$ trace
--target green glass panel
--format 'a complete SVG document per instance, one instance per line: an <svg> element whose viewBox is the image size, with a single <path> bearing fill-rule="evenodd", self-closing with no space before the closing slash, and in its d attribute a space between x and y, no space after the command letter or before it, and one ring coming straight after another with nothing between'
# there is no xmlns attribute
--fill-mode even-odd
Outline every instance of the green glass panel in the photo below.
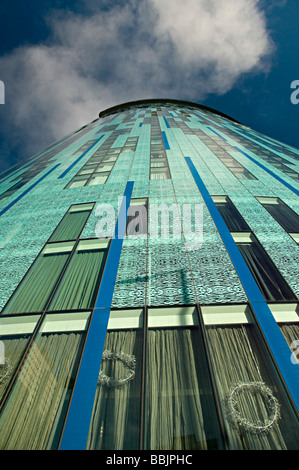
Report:
<svg viewBox="0 0 299 470"><path fill-rule="evenodd" d="M11 298L6 306L3 310L4 314L13 313L39 312L44 310L49 300L69 256L69 252L49 252L45 249L36 260Z"/></svg>
<svg viewBox="0 0 299 470"><path fill-rule="evenodd" d="M87 448L101 450L135 450L140 448L140 423L141 411L140 407L141 389L142 355L142 333L140 329L108 331L105 344L103 357L94 405ZM122 321L118 318L118 325Z"/></svg>
<svg viewBox="0 0 299 470"><path fill-rule="evenodd" d="M39 315L31 316L27 315L23 317L4 317L0 319L0 339L1 343L0 380L0 399L1 401L12 379L26 348L38 321L40 317Z"/></svg>
<svg viewBox="0 0 299 470"><path fill-rule="evenodd" d="M55 241L76 240L79 236L81 232L90 213L90 211L77 211L75 212L68 212L63 218L61 222L48 241L54 242Z"/></svg>
<svg viewBox="0 0 299 470"><path fill-rule="evenodd" d="M207 332L217 385L224 414L230 450L285 450L298 448L298 421L288 399L261 337L253 322L233 325L233 318L221 324L218 315L217 324L207 326Z"/></svg>
<svg viewBox="0 0 299 470"><path fill-rule="evenodd" d="M145 448L151 450L190 450L221 449L222 445L214 400L212 394L209 376L205 359L205 355L200 334L197 328L154 328L148 330L148 347L145 426L146 430Z"/></svg>
<svg viewBox="0 0 299 470"><path fill-rule="evenodd" d="M80 250L80 244L78 248L74 253L50 305L48 310L60 310L58 311L93 308L99 284L106 255L106 250L100 249L92 249L87 246Z"/></svg>
<svg viewBox="0 0 299 470"><path fill-rule="evenodd" d="M88 314L76 313L77 318L72 320L68 327L68 320L64 314L55 322L48 322L46 318L41 331L35 339L2 411L0 417L0 450L44 450L57 448L74 381L78 363L84 340ZM76 319L79 324L77 328L75 324Z"/></svg>
<svg viewBox="0 0 299 470"><path fill-rule="evenodd" d="M288 285L270 258L257 240L253 239L250 243L237 243L238 246L245 260L255 279L265 298L270 301L289 300L295 300L295 297Z"/></svg>

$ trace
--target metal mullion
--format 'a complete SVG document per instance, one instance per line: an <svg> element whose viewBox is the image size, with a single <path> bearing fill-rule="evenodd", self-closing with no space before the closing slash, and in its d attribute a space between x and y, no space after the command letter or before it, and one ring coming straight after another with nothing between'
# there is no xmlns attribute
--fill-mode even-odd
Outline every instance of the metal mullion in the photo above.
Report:
<svg viewBox="0 0 299 470"><path fill-rule="evenodd" d="M142 364L141 387L141 391L140 414L140 436L139 449L144 451L145 429L145 409L146 411L145 405L146 399L145 395L146 389L147 362L147 344L148 322L148 308L146 305L143 310L143 333L142 356Z"/></svg>
<svg viewBox="0 0 299 470"><path fill-rule="evenodd" d="M144 302L143 333L143 345L142 368L141 395L140 412L140 450L144 450L145 428L145 403L146 399L145 395L146 391L146 385L147 363L147 344L148 322L148 314L147 295L148 263L148 259L149 231L149 218L148 214L150 203L150 182L148 182L147 208L147 233L146 256L146 260L145 275L146 277Z"/></svg>

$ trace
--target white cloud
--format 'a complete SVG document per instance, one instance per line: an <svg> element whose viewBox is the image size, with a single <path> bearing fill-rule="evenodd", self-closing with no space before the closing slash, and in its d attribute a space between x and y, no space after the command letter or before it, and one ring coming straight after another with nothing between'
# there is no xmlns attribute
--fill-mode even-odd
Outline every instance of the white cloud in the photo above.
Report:
<svg viewBox="0 0 299 470"><path fill-rule="evenodd" d="M267 33L265 22L262 12L258 8L258 2L254 0L185 0L181 1L167 0L151 0L160 15L155 27L155 32L157 36L173 43L180 63L185 67L190 67L193 73L209 70L206 85L199 83L204 92L221 93L228 91L242 74L262 65L262 59L271 51L272 45Z"/></svg>
<svg viewBox="0 0 299 470"><path fill-rule="evenodd" d="M264 18L256 0L129 0L122 4L117 5L106 2L106 9L102 11L96 10L94 2L88 1L93 7L93 14L85 16L66 11L53 12L48 19L52 34L44 44L22 46L0 59L1 76L6 86L6 118L19 141L26 143L25 152L37 149L62 136L95 118L100 110L123 101L153 97L169 97L194 100L201 100L209 93L226 93L243 74L262 67L264 58L271 52L271 41L268 35Z"/></svg>

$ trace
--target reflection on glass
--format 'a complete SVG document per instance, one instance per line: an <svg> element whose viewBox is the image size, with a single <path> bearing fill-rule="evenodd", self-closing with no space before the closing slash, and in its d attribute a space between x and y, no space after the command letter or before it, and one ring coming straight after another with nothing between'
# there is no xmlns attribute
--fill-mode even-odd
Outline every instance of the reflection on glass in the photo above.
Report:
<svg viewBox="0 0 299 470"><path fill-rule="evenodd" d="M101 176L101 174L97 174L95 175L89 180L88 185L95 185L104 184L106 182L108 175L107 173L103 173Z"/></svg>
<svg viewBox="0 0 299 470"><path fill-rule="evenodd" d="M234 205L231 201L227 196L213 196L213 200L220 213L228 227L229 230L233 232L244 231L250 231L250 229L246 222L240 214Z"/></svg>
<svg viewBox="0 0 299 470"><path fill-rule="evenodd" d="M294 300L294 295L279 271L278 270L257 239L252 235L248 235L248 240L240 240L242 238L234 237L237 244L244 258L256 281L266 300L270 301L279 300Z"/></svg>
<svg viewBox="0 0 299 470"><path fill-rule="evenodd" d="M299 233L299 215L296 213L288 206L279 199L277 198L265 198L261 197L257 198L264 207L272 216L287 232L294 233Z"/></svg>
<svg viewBox="0 0 299 470"><path fill-rule="evenodd" d="M88 178L83 176L77 176L79 177L74 177L67 186L67 188L72 188L83 187L85 185Z"/></svg>
<svg viewBox="0 0 299 470"><path fill-rule="evenodd" d="M249 307L243 306L202 307L204 319L206 326L211 355L225 420L230 449L235 450L281 450L298 448L298 421L289 402L262 338L252 319Z"/></svg>
<svg viewBox="0 0 299 470"><path fill-rule="evenodd" d="M145 425L146 429L145 448L150 450L157 449L169 450L176 449L186 450L197 449L221 449L222 445L214 399L212 392L203 343L199 328L195 326L197 322L193 307L190 309L162 309L149 311L148 349L146 391L146 406Z"/></svg>
<svg viewBox="0 0 299 470"><path fill-rule="evenodd" d="M108 240L96 240L81 240L78 245L62 278L55 294L49 306L49 310L56 310L60 311L92 308L95 300L106 256L107 250Z"/></svg>
<svg viewBox="0 0 299 470"><path fill-rule="evenodd" d="M0 345L1 349L0 374L0 400L1 400L17 368L22 357L36 325L39 319L39 316L26 316L24 317L4 317L0 319Z"/></svg>
<svg viewBox="0 0 299 470"><path fill-rule="evenodd" d="M73 242L67 243L55 243L47 245L45 247L32 266L22 281L6 306L3 310L4 314L13 313L22 313L43 311L47 304L54 288L65 265L71 252L73 246Z"/></svg>
<svg viewBox="0 0 299 470"><path fill-rule="evenodd" d="M65 215L59 224L50 238L49 241L53 242L57 241L76 240L79 236L92 209L93 204L81 204L79 205L73 205L70 209Z"/></svg>
<svg viewBox="0 0 299 470"><path fill-rule="evenodd" d="M0 449L5 450L35 450L56 449L58 444L66 411L72 388L88 321L89 313L77 313L69 315L65 314L47 315L40 331L32 345L0 416Z"/></svg>
<svg viewBox="0 0 299 470"><path fill-rule="evenodd" d="M140 442L140 410L141 388L142 354L142 310L111 312L105 344L103 357L96 394L87 447L88 449L127 450L139 449Z"/></svg>
<svg viewBox="0 0 299 470"><path fill-rule="evenodd" d="M166 167L162 167L164 168L152 168L151 171L150 175L150 179L155 180L166 179L170 179L170 173L168 168Z"/></svg>

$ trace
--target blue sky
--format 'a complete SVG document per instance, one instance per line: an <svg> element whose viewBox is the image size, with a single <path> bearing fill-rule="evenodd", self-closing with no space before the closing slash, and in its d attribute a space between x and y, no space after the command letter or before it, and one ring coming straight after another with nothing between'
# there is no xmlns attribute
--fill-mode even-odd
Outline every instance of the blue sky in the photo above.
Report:
<svg viewBox="0 0 299 470"><path fill-rule="evenodd" d="M154 97L184 99L201 103L230 115L247 126L299 148L299 106L291 103L291 83L299 78L298 62L299 38L299 0L90 0L15 1L0 0L0 79L5 83L5 104L0 105L0 171L14 164L97 117L99 111L125 101Z"/></svg>

